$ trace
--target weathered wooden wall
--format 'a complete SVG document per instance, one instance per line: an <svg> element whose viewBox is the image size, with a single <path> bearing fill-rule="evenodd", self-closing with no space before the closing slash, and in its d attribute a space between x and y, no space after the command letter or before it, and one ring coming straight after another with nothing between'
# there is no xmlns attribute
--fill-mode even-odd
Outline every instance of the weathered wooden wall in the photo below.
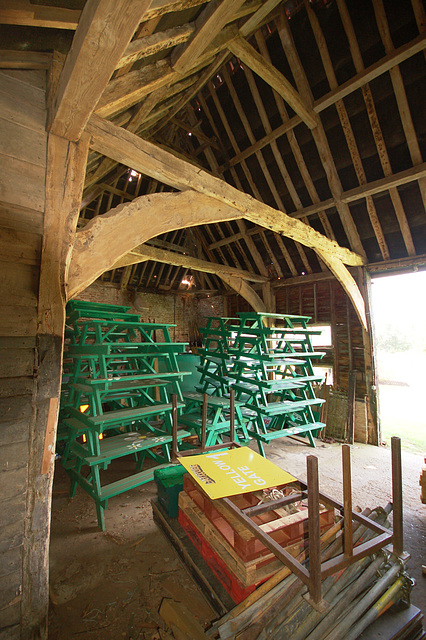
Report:
<svg viewBox="0 0 426 640"><path fill-rule="evenodd" d="M0 229L0 479L0 639L46 638L48 543L49 522L46 513L50 499L50 474L40 474L46 424L45 406L40 405L38 392L43 386L43 373L49 361L48 352L44 350L37 337L37 305L45 194L46 148L45 117L45 71L15 71L0 72Z"/></svg>

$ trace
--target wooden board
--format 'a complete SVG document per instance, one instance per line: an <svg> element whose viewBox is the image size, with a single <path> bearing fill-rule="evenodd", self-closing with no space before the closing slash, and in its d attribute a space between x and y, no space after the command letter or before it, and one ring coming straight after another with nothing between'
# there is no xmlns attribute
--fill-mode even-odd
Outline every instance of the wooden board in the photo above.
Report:
<svg viewBox="0 0 426 640"><path fill-rule="evenodd" d="M2 202L0 199L0 228L15 229L13 230L28 232L29 228L34 233L42 235L43 231L43 211L36 211L31 208L26 208L15 204Z"/></svg>
<svg viewBox="0 0 426 640"><path fill-rule="evenodd" d="M25 159L26 162L44 167L46 163L46 136L44 132L37 129L30 128L4 118L0 116L0 153L16 159Z"/></svg>
<svg viewBox="0 0 426 640"><path fill-rule="evenodd" d="M0 253L2 261L36 266L40 263L41 244L41 236L30 232L17 231L9 229L3 229L0 238Z"/></svg>
<svg viewBox="0 0 426 640"><path fill-rule="evenodd" d="M169 540L177 552L183 562L200 587L204 595L219 616L225 615L228 611L234 607L234 603L200 555L189 540L176 518L168 518L163 510L156 500L152 500L151 503L153 511L154 522L157 524Z"/></svg>
<svg viewBox="0 0 426 640"><path fill-rule="evenodd" d="M3 202L14 204L41 212L44 210L45 195L44 191L45 173L45 168L41 166L28 163L24 160L17 159L0 153L0 163L2 170L0 173L0 197ZM19 182L19 189L15 188Z"/></svg>
<svg viewBox="0 0 426 640"><path fill-rule="evenodd" d="M4 336L32 336L36 335L37 329L37 319L33 307L25 306L9 305L5 304L0 306L0 333Z"/></svg>
<svg viewBox="0 0 426 640"><path fill-rule="evenodd" d="M34 370L34 349L10 349L0 348L0 378L10 377L31 376Z"/></svg>
<svg viewBox="0 0 426 640"><path fill-rule="evenodd" d="M0 261L0 272L2 276L0 279L0 296L2 300L7 300L9 304L25 305L31 307L37 307L37 302L38 284L39 270L30 264L26 264ZM6 231L3 228L2 234Z"/></svg>
<svg viewBox="0 0 426 640"><path fill-rule="evenodd" d="M24 124L27 117L30 117L32 122L38 122L38 127L44 129L45 121L45 92L40 88L26 81L29 78L24 73L20 72L13 78L9 72L0 71L0 88L1 96L0 100L2 117L4 117L3 108L3 103L11 106L11 111L14 115L12 120ZM17 104L22 105L24 109L17 109ZM34 110L33 115L29 112Z"/></svg>

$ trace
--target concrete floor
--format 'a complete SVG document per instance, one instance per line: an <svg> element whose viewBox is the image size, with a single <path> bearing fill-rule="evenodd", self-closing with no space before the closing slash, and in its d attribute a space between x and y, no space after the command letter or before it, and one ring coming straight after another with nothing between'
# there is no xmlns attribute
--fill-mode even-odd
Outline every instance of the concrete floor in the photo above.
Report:
<svg viewBox="0 0 426 640"><path fill-rule="evenodd" d="M66 640L80 636L86 639L161 640L167 636L157 630L159 623L158 608L163 596L184 601L203 624L215 619L214 614L168 542L153 522L150 501L156 494L155 485L151 483L111 499L106 516L106 533L97 529L94 502L79 488L74 499L68 497L69 480L62 467L57 462L52 507L52 525L50 574L51 582L50 640ZM426 589L421 567L425 564L426 506L421 504L419 481L423 460L422 454L403 451L404 548L411 556L407 572L418 581L412 593L412 602L426 614ZM324 444L318 441L316 450L293 440L285 439L266 446L268 459L301 479L306 479L306 456L313 454L319 458L320 490L337 500L342 501L341 446L337 444ZM384 507L391 499L390 449L357 444L351 447L353 495L353 507L365 508ZM108 469L110 482L120 477L120 467Z"/></svg>

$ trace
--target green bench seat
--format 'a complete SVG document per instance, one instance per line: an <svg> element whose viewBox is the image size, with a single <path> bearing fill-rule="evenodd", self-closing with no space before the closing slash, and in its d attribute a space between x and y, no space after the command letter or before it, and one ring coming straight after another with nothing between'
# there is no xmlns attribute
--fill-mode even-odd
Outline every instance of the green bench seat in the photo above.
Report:
<svg viewBox="0 0 426 640"><path fill-rule="evenodd" d="M263 443L269 443L273 440L294 435L301 435L306 434L307 437L311 446L315 448L315 444L313 432L317 432L323 429L326 425L320 422L313 422L315 423L310 423L293 426L278 430L272 430L265 433L249 429L250 436L257 441L259 451L265 458L266 456L264 449Z"/></svg>
<svg viewBox="0 0 426 640"><path fill-rule="evenodd" d="M116 411L110 411L104 414L95 416L89 416L83 413L79 413L76 409L70 408L71 416L80 420L85 424L87 428L93 428L100 431L106 428L112 428L126 425L138 420L144 419L151 416L172 411L172 403L165 404L156 404L148 406L125 409L121 409ZM178 408L184 408L184 403L178 402L177 404Z"/></svg>
<svg viewBox="0 0 426 640"><path fill-rule="evenodd" d="M106 438L100 441L100 455L91 455L87 447L77 442L72 443L70 449L70 459L73 455L78 457L88 466L100 465L104 468L113 460L128 455L134 454L168 444L172 444L172 435L159 432L145 434L137 432L126 433ZM180 429L177 435L178 442L191 434L187 430ZM70 468L72 462L67 462L65 466Z"/></svg>
<svg viewBox="0 0 426 640"><path fill-rule="evenodd" d="M265 405L258 407L252 404L251 408L259 414L270 417L286 414L296 413L302 411L309 406L321 406L326 400L319 398L315 399L307 399L292 401L273 402L265 406Z"/></svg>
<svg viewBox="0 0 426 640"><path fill-rule="evenodd" d="M164 464L157 465L154 467L137 473L117 481L108 484L102 487L99 498L102 501L106 503L108 499L154 480L154 471L160 469L170 467L169 462Z"/></svg>

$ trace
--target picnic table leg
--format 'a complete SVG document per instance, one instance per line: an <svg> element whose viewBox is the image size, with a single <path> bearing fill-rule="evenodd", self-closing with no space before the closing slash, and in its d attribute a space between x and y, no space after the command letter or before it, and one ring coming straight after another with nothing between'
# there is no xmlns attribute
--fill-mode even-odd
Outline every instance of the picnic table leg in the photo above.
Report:
<svg viewBox="0 0 426 640"><path fill-rule="evenodd" d="M266 458L266 454L264 449L263 442L259 439L257 439L257 442L260 455L261 455Z"/></svg>
<svg viewBox="0 0 426 640"><path fill-rule="evenodd" d="M99 470L98 466L92 466L92 484L95 495L94 497L95 499L96 508L98 524L99 527L103 532L105 529L104 508L101 502L101 486ZM105 506L106 509L106 503Z"/></svg>
<svg viewBox="0 0 426 640"><path fill-rule="evenodd" d="M96 500L95 502L96 506L96 511L97 515L98 527L102 530L100 531L105 531L105 526L104 509L102 505Z"/></svg>
<svg viewBox="0 0 426 640"><path fill-rule="evenodd" d="M71 476L70 497L74 497L76 492L77 486L77 480L73 473ZM78 460L76 463L75 468L75 472L76 474L80 474L82 465L82 460Z"/></svg>
<svg viewBox="0 0 426 640"><path fill-rule="evenodd" d="M310 429L307 433L308 438L310 443L313 448L317 447L316 446L311 430Z"/></svg>

